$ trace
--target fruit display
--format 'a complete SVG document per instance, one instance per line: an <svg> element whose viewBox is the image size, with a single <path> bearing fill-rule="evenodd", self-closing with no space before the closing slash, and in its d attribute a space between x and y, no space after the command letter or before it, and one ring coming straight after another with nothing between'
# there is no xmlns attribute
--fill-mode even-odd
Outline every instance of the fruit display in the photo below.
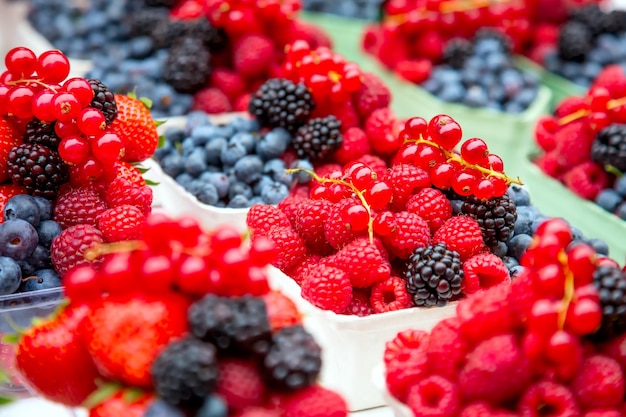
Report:
<svg viewBox="0 0 626 417"><path fill-rule="evenodd" d="M89 408L89 417L118 416L177 416L218 417L259 415L278 416L316 415L321 416L348 416L343 397L315 383L322 365L320 347L302 325L300 315L291 301L279 292L270 290L264 267L276 255L271 242L258 240L248 247L238 231L228 226L205 232L192 217L174 218L159 213L150 215L140 237L123 245L103 244L91 249L106 255L100 269L85 265L74 269L65 276L65 291L68 301L53 315L33 325L16 338L16 364L26 382L45 398L62 404Z"/></svg>
<svg viewBox="0 0 626 417"><path fill-rule="evenodd" d="M376 21L380 18L382 7L384 1L380 0L342 0L338 1L322 0L302 0L302 8L307 11L334 15L367 21Z"/></svg>
<svg viewBox="0 0 626 417"><path fill-rule="evenodd" d="M543 223L535 232L532 244L522 258L523 271L514 278L512 285L499 285L474 294L459 302L454 316L441 321L429 332L407 328L386 343L384 358L386 387L399 417L424 415L467 416L489 415L516 416L624 416L624 329L621 318L622 292L618 289L626 278L625 272L612 260L599 260L590 245L572 242L573 232L563 220L553 219Z"/></svg>

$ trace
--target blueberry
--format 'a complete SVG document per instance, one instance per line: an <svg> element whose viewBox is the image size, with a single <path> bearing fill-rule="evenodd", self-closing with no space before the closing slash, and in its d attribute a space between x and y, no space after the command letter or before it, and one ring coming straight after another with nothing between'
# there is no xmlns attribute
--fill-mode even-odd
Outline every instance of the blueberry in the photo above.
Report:
<svg viewBox="0 0 626 417"><path fill-rule="evenodd" d="M147 58L151 54L153 50L154 44L151 37L147 36L140 36L129 40L130 54L132 58L143 59Z"/></svg>
<svg viewBox="0 0 626 417"><path fill-rule="evenodd" d="M429 79L422 83L421 86L423 88L428 92L436 96L441 88L441 84L438 80L431 78L429 78Z"/></svg>
<svg viewBox="0 0 626 417"><path fill-rule="evenodd" d="M29 223L20 219L13 219L0 224L0 256L7 256L17 260L22 260L28 258L34 251L38 243L38 237L36 229Z"/></svg>
<svg viewBox="0 0 626 417"><path fill-rule="evenodd" d="M0 256L0 295L7 295L16 292L20 285L22 276L20 267L16 261L10 257Z"/></svg>
<svg viewBox="0 0 626 417"><path fill-rule="evenodd" d="M527 108L533 103L537 96L537 88L524 88L516 95L515 99L522 107Z"/></svg>
<svg viewBox="0 0 626 417"><path fill-rule="evenodd" d="M458 215L460 212L461 214L461 208L463 204L463 200L452 199L450 202L452 207L453 213L453 215Z"/></svg>
<svg viewBox="0 0 626 417"><path fill-rule="evenodd" d="M215 205L219 199L218 193L216 188L213 184L206 182L202 182L200 188L194 194L198 200L202 203L209 205Z"/></svg>
<svg viewBox="0 0 626 417"><path fill-rule="evenodd" d="M238 143L228 143L222 150L220 156L221 162L225 165L231 166L235 164L239 159L243 158L247 154L246 150L244 146Z"/></svg>
<svg viewBox="0 0 626 417"><path fill-rule="evenodd" d="M596 238L591 238L587 239L582 240L593 248L598 254L609 256L609 249L608 245L604 240Z"/></svg>
<svg viewBox="0 0 626 417"><path fill-rule="evenodd" d="M531 203L529 191L524 187L516 185L511 185L508 190L508 194L511 199L515 204L517 208L524 206L530 206Z"/></svg>
<svg viewBox="0 0 626 417"><path fill-rule="evenodd" d="M194 129L198 127L198 126L211 125L210 120L208 116L205 112L197 111L192 111L187 115L185 123L185 131L186 135L190 135Z"/></svg>
<svg viewBox="0 0 626 417"><path fill-rule="evenodd" d="M253 118L241 117L234 117L230 122L230 126L237 132L245 132L250 133L257 132L261 129L257 120Z"/></svg>
<svg viewBox="0 0 626 417"><path fill-rule="evenodd" d="M572 233L572 240L575 241L579 241L583 239L584 237L582 232L579 228L570 225L570 229Z"/></svg>
<svg viewBox="0 0 626 417"><path fill-rule="evenodd" d="M36 271L35 267L26 260L19 260L21 261L17 261L21 269L22 276L25 277L34 275Z"/></svg>
<svg viewBox="0 0 626 417"><path fill-rule="evenodd" d="M37 196L33 197L39 208L39 214L40 214L39 218L40 222L42 221L49 220L53 218L53 207L51 201L45 198Z"/></svg>
<svg viewBox="0 0 626 417"><path fill-rule="evenodd" d="M459 83L453 83L449 84L445 84L442 89L439 93L438 97L442 100L448 102L458 102L462 100L465 94L465 88Z"/></svg>
<svg viewBox="0 0 626 417"><path fill-rule="evenodd" d="M503 110L508 113L518 114L523 112L526 109L519 103L514 101L510 101L506 103L505 103L503 107Z"/></svg>
<svg viewBox="0 0 626 417"><path fill-rule="evenodd" d="M277 176L284 174L286 167L284 160L277 158L272 158L274 159L267 160L264 165L262 170L263 174L267 175L271 177L276 180Z"/></svg>
<svg viewBox="0 0 626 417"><path fill-rule="evenodd" d="M57 222L53 220L43 220L36 229L37 230L39 245L40 245L46 248L50 248L53 239L57 236L62 232L61 226Z"/></svg>
<svg viewBox="0 0 626 417"><path fill-rule="evenodd" d="M523 234L519 234L521 235L516 235L511 238L508 243L508 250L507 255L513 257L519 261L521 256L527 249L533 240L533 238L529 235Z"/></svg>
<svg viewBox="0 0 626 417"><path fill-rule="evenodd" d="M211 184L216 188L219 198L222 199L228 196L230 184L228 177L222 172L204 172L200 177L200 179L207 182Z"/></svg>
<svg viewBox="0 0 626 417"><path fill-rule="evenodd" d="M615 213L620 219L625 220L626 220L626 201L621 203L620 204L616 209Z"/></svg>
<svg viewBox="0 0 626 417"><path fill-rule="evenodd" d="M596 204L597 204L605 210L611 212L611 213L615 211L620 203L624 200L623 196L613 189L604 189L596 196L595 200Z"/></svg>
<svg viewBox="0 0 626 417"><path fill-rule="evenodd" d="M509 271L515 266L519 265L519 264L518 260L513 257L509 256L504 256L502 259L505 265Z"/></svg>
<svg viewBox="0 0 626 417"><path fill-rule="evenodd" d="M303 170L313 171L313 166L309 160L303 159L293 161L290 165L290 168L297 169L305 169ZM294 174L294 178L301 184L308 183L312 178L311 174L304 172L299 172Z"/></svg>
<svg viewBox="0 0 626 417"><path fill-rule="evenodd" d="M622 175L615 181L614 186L613 188L622 196L626 198L626 174Z"/></svg>
<svg viewBox="0 0 626 417"><path fill-rule="evenodd" d="M227 206L229 208L246 208L251 206L250 200L244 195L240 194L232 197L229 202Z"/></svg>
<svg viewBox="0 0 626 417"><path fill-rule="evenodd" d="M252 188L248 184L237 181L233 181L231 185L229 192L229 198L232 199L238 195L244 195L247 199L252 198L253 194Z"/></svg>
<svg viewBox="0 0 626 417"><path fill-rule="evenodd" d="M188 173L184 172L176 176L175 180L178 184L187 189L189 185L194 179L194 177Z"/></svg>
<svg viewBox="0 0 626 417"><path fill-rule="evenodd" d="M263 162L259 156L255 155L248 155L243 157L236 162L234 166L234 172L237 179L247 184L251 184L261 178L264 167Z"/></svg>
<svg viewBox="0 0 626 417"><path fill-rule="evenodd" d="M265 204L273 205L277 204L284 199L289 195L289 188L285 184L278 182L274 182L261 190L261 196Z"/></svg>
<svg viewBox="0 0 626 417"><path fill-rule="evenodd" d="M256 138L252 134L245 132L240 132L235 134L229 139L229 143L238 143L242 145L246 150L246 152L251 153L254 151L256 144Z"/></svg>
<svg viewBox="0 0 626 417"><path fill-rule="evenodd" d="M550 218L542 215L537 215L534 220L532 226L532 230L533 234L535 234L537 230L538 227L545 221L549 219Z"/></svg>
<svg viewBox="0 0 626 417"><path fill-rule="evenodd" d="M50 250L41 245L37 245L35 249L31 255L24 260L27 262L36 270L43 269L51 268L52 266L50 255Z"/></svg>
<svg viewBox="0 0 626 417"><path fill-rule="evenodd" d="M488 99L487 95L482 87L478 86L473 86L468 88L464 97L463 102L465 104L472 107L484 107L487 103Z"/></svg>
<svg viewBox="0 0 626 417"><path fill-rule="evenodd" d="M262 189L274 182L273 178L266 175L262 175L262 177L254 184L253 185L253 191L254 195L259 196L260 196Z"/></svg>
<svg viewBox="0 0 626 417"><path fill-rule="evenodd" d="M151 403L150 407L146 411L143 417L185 417L185 413L179 409L159 399L157 399Z"/></svg>
<svg viewBox="0 0 626 417"><path fill-rule="evenodd" d="M25 279L20 286L19 289L20 292L26 292L56 288L60 287L62 285L61 280L58 274L52 269L43 269L35 272L34 276L24 277Z"/></svg>
<svg viewBox="0 0 626 417"><path fill-rule="evenodd" d="M10 198L7 202L4 209L4 215L5 219L21 219L26 221L36 228L39 224L40 220L40 211L39 206L33 197L27 194L19 194Z"/></svg>
<svg viewBox="0 0 626 417"><path fill-rule="evenodd" d="M187 137L182 141L180 149L183 156L186 157L190 155L195 149L197 149L195 141L191 137Z"/></svg>
<svg viewBox="0 0 626 417"><path fill-rule="evenodd" d="M206 153L204 148L195 148L187 157L184 162L185 172L189 173L192 177L197 177L201 174L206 170L208 166L206 160Z"/></svg>
<svg viewBox="0 0 626 417"><path fill-rule="evenodd" d="M508 271L511 277L512 281L513 280L523 271L524 271L525 267L521 265L518 265L513 267Z"/></svg>
<svg viewBox="0 0 626 417"><path fill-rule="evenodd" d="M286 150L290 144L291 138L289 134L285 129L280 128L276 128L263 136L257 141L256 150L257 154L266 161L273 158L279 158Z"/></svg>
<svg viewBox="0 0 626 417"><path fill-rule="evenodd" d="M197 411L194 417L228 417L228 408L226 404L218 395L212 395L207 397L204 403Z"/></svg>
<svg viewBox="0 0 626 417"><path fill-rule="evenodd" d="M190 135L194 142L198 146L203 146L207 143L213 139L220 137L219 131L217 127L212 125L202 125L197 127L192 131Z"/></svg>
<svg viewBox="0 0 626 417"><path fill-rule="evenodd" d="M506 68L509 62L507 56L500 52L493 53L489 53L485 58L485 65L490 71L496 72Z"/></svg>
<svg viewBox="0 0 626 417"><path fill-rule="evenodd" d="M525 214L521 214L518 212L517 218L514 225L514 235L524 234L531 235L532 233L532 226L533 220Z"/></svg>
<svg viewBox="0 0 626 417"><path fill-rule="evenodd" d="M503 257L507 254L508 248L507 243L499 241L496 246L490 248L492 253L501 258Z"/></svg>
<svg viewBox="0 0 626 417"><path fill-rule="evenodd" d="M213 139L205 145L206 159L207 163L214 165L221 165L221 155L223 151L227 145L227 139L221 137Z"/></svg>
<svg viewBox="0 0 626 417"><path fill-rule="evenodd" d="M180 174L185 170L185 163L182 158L178 153L172 153L163 158L161 162L162 170L168 175L173 178L177 177Z"/></svg>

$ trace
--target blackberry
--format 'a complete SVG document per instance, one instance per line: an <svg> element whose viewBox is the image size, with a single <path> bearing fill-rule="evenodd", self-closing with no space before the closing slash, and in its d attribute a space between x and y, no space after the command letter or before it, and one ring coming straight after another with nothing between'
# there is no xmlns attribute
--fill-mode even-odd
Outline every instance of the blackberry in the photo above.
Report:
<svg viewBox="0 0 626 417"><path fill-rule="evenodd" d="M146 6L151 7L161 7L172 8L177 2L177 0L144 0Z"/></svg>
<svg viewBox="0 0 626 417"><path fill-rule="evenodd" d="M274 334L271 346L262 363L262 372L269 386L287 390L297 390L313 384L319 375L321 367L321 349L312 336L300 324L289 327L285 327Z"/></svg>
<svg viewBox="0 0 626 417"><path fill-rule="evenodd" d="M292 143L298 157L302 159L308 159L311 161L321 160L325 158L340 147L342 143L341 127L341 123L333 114L325 117L311 119L306 124L299 128L293 138Z"/></svg>
<svg viewBox="0 0 626 417"><path fill-rule="evenodd" d="M595 37L606 32L609 21L608 14L601 10L598 4L590 4L584 7L575 9L571 12L569 21L580 23L587 27L592 37Z"/></svg>
<svg viewBox="0 0 626 417"><path fill-rule="evenodd" d="M601 339L608 339L623 333L626 331L626 273L617 268L613 267L600 266L594 271L593 282L598 290L601 308L603 313L601 325L595 336Z"/></svg>
<svg viewBox="0 0 626 417"><path fill-rule="evenodd" d="M474 218L480 226L485 244L490 248L498 246L499 242L507 242L513 234L514 226L517 219L517 209L514 202L507 193L500 197L495 197L488 200L481 200L473 196L469 196L465 198L461 207L461 213Z"/></svg>
<svg viewBox="0 0 626 417"><path fill-rule="evenodd" d="M607 15L606 32L609 33L615 33L615 34L619 33L626 32L626 10L613 10Z"/></svg>
<svg viewBox="0 0 626 417"><path fill-rule="evenodd" d="M464 65L466 61L473 53L473 47L471 42L462 38L452 38L446 45L443 51L443 62L456 69L461 69Z"/></svg>
<svg viewBox="0 0 626 417"><path fill-rule="evenodd" d="M558 54L562 59L570 61L583 61L586 55L592 48L592 35L587 26L579 22L571 21L563 25L559 33L558 42Z"/></svg>
<svg viewBox="0 0 626 417"><path fill-rule="evenodd" d="M212 69L209 64L210 58L210 53L201 40L196 38L182 38L177 41L169 50L168 56L165 62L163 70L163 77L165 81L178 91L184 93L193 93L197 91L205 85Z"/></svg>
<svg viewBox="0 0 626 417"><path fill-rule="evenodd" d="M55 122L47 123L41 121L37 119L33 119L25 125L24 143L44 145L56 151L61 140L56 133L54 128L55 126Z"/></svg>
<svg viewBox="0 0 626 417"><path fill-rule="evenodd" d="M125 21L126 25L129 27L130 33L133 37L144 36L150 36L155 27L157 27L165 22L169 21L169 10L166 8L160 7L162 8L144 8L134 13L128 15L127 19Z"/></svg>
<svg viewBox="0 0 626 417"><path fill-rule="evenodd" d="M507 54L512 52L513 46L510 37L497 30L487 27L486 28L482 28L477 31L472 40L472 43L475 45L480 42L487 39L492 39L498 42L503 53Z"/></svg>
<svg viewBox="0 0 626 417"><path fill-rule="evenodd" d="M9 174L14 184L25 187L30 195L43 197L50 200L55 199L60 186L69 180L69 170L68 166L61 158L57 152L45 146L37 144L21 144L11 149L9 153L7 165Z"/></svg>
<svg viewBox="0 0 626 417"><path fill-rule="evenodd" d="M407 290L412 296L413 301L416 306L428 307L437 306L445 306L448 302L461 294L461 287L464 276L460 255L457 251L448 250L445 244L441 243L436 245L417 248L409 258L405 274L406 286Z"/></svg>
<svg viewBox="0 0 626 417"><path fill-rule="evenodd" d="M311 94L305 85L301 83L296 84L289 80L280 78L274 78L268 80L256 91L249 104L249 111L259 122L263 127L282 127L293 133L297 131L300 127L304 125L315 107Z"/></svg>
<svg viewBox="0 0 626 417"><path fill-rule="evenodd" d="M174 20L168 19L153 26L150 33L156 48L170 48L176 43L185 38L196 38L202 41L205 46L208 47L210 52L219 52L225 50L229 43L228 36L223 29L214 27L206 17L201 18L190 20Z"/></svg>
<svg viewBox="0 0 626 417"><path fill-rule="evenodd" d="M202 340L213 343L219 351L230 354L243 354L254 353L263 355L267 352L271 341L271 330L267 314L265 302L260 298L249 296L230 298L208 295L190 306L188 318L192 334Z"/></svg>
<svg viewBox="0 0 626 417"><path fill-rule="evenodd" d="M118 114L117 104L116 103L114 93L108 89L106 85L101 80L91 78L87 80L90 84L94 93L94 97L89 106L98 109L104 114L107 124L111 124L116 118Z"/></svg>
<svg viewBox="0 0 626 417"><path fill-rule="evenodd" d="M181 340L170 343L157 357L153 363L151 369L152 378L156 392L161 399L174 406L200 406L204 401L205 397L211 394L217 384L218 374L217 352L215 347L209 343L191 338Z"/></svg>
<svg viewBox="0 0 626 417"><path fill-rule="evenodd" d="M612 124L598 132L592 144L591 154L592 160L601 165L610 165L622 172L626 172L626 124Z"/></svg>

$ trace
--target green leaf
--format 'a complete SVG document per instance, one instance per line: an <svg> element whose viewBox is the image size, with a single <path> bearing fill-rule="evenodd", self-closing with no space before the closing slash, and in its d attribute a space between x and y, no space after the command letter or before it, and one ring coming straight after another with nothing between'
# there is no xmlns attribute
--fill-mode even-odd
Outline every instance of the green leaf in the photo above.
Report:
<svg viewBox="0 0 626 417"><path fill-rule="evenodd" d="M8 397L0 396L0 405L6 405L11 403L15 401L15 399L13 398Z"/></svg>
<svg viewBox="0 0 626 417"><path fill-rule="evenodd" d="M2 337L2 341L5 343L10 344L18 344L21 338L21 334L19 333L14 333L10 334L6 334Z"/></svg>
<svg viewBox="0 0 626 417"><path fill-rule="evenodd" d="M127 93L127 96L134 99L137 99L136 90L136 86L133 90Z"/></svg>
<svg viewBox="0 0 626 417"><path fill-rule="evenodd" d="M140 100L139 101L143 103L148 109L152 109L151 108L153 104L152 100L146 97L142 97L138 99Z"/></svg>
<svg viewBox="0 0 626 417"><path fill-rule="evenodd" d="M148 179L144 179L146 183L146 185L156 187L154 186L158 186L160 184L159 182Z"/></svg>
<svg viewBox="0 0 626 417"><path fill-rule="evenodd" d="M166 120L154 120L155 125L157 128L162 125L166 123L168 121Z"/></svg>
<svg viewBox="0 0 626 417"><path fill-rule="evenodd" d="M122 397L123 401L129 404L133 403L139 400L145 393L142 389L136 388L128 388L123 391Z"/></svg>
<svg viewBox="0 0 626 417"><path fill-rule="evenodd" d="M10 378L7 372L2 368L0 368L0 384L5 384L10 382Z"/></svg>
<svg viewBox="0 0 626 417"><path fill-rule="evenodd" d="M158 143L157 148L161 148L165 145L166 141L166 139L164 135L160 135L158 139Z"/></svg>
<svg viewBox="0 0 626 417"><path fill-rule="evenodd" d="M137 169L138 172L143 175L144 174L150 170L152 168L147 168L140 165L134 165L135 169Z"/></svg>
<svg viewBox="0 0 626 417"><path fill-rule="evenodd" d="M608 164L607 163L604 167L604 168L606 172L614 175L618 178L625 174L623 173L619 170L619 169L612 165Z"/></svg>
<svg viewBox="0 0 626 417"><path fill-rule="evenodd" d="M122 390L122 385L117 383L109 382L103 384L97 389L89 395L82 405L84 408L91 409L99 405L110 398L114 396Z"/></svg>

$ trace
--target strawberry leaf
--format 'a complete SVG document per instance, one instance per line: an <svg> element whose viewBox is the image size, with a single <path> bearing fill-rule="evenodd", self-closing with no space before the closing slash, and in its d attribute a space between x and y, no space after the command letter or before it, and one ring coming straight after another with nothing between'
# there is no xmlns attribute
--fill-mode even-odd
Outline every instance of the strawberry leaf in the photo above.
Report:
<svg viewBox="0 0 626 417"><path fill-rule="evenodd" d="M14 399L9 397L0 396L0 405L6 405L10 403L14 402Z"/></svg>
<svg viewBox="0 0 626 417"><path fill-rule="evenodd" d="M140 165L134 165L134 168L137 169L138 172L143 175L144 174L148 172L151 168L147 168Z"/></svg>
<svg viewBox="0 0 626 417"><path fill-rule="evenodd" d="M156 187L154 186L158 186L160 184L159 182L148 179L144 179L146 183L146 185Z"/></svg>
<svg viewBox="0 0 626 417"><path fill-rule="evenodd" d="M114 396L122 390L122 385L117 383L107 382L100 385L99 388L89 395L82 405L84 408L91 409L101 404Z"/></svg>
<svg viewBox="0 0 626 417"><path fill-rule="evenodd" d="M162 125L166 123L168 121L166 120L154 120L155 125L157 128Z"/></svg>
<svg viewBox="0 0 626 417"><path fill-rule="evenodd" d="M158 143L157 148L161 148L165 145L166 141L166 139L164 135L160 135L158 139Z"/></svg>
<svg viewBox="0 0 626 417"><path fill-rule="evenodd" d="M127 96L133 99L137 99L136 90L136 86L133 90L127 93Z"/></svg>
<svg viewBox="0 0 626 417"><path fill-rule="evenodd" d="M146 97L140 97L139 100L141 102L145 105L147 109L151 109L151 108L153 104L152 100Z"/></svg>
<svg viewBox="0 0 626 417"><path fill-rule="evenodd" d="M123 401L129 404L133 403L139 400L145 393L142 389L136 388L128 388L123 391L122 396Z"/></svg>

